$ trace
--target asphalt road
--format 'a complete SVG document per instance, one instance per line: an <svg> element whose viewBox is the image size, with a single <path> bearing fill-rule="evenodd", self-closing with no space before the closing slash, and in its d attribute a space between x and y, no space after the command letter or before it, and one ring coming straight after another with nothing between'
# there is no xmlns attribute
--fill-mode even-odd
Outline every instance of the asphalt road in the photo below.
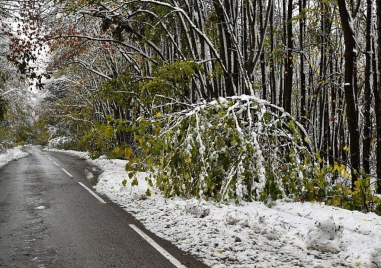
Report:
<svg viewBox="0 0 381 268"><path fill-rule="evenodd" d="M148 231L131 215L102 196L106 203L102 203L77 182L82 183L91 189L93 183L86 178L86 174L90 171L96 175L97 171L84 160L64 153L41 151L39 147L32 146L24 149L29 153L29 157L12 162L0 169L0 267L35 267L39 268L52 267L177 267L165 257L130 226L132 224L141 230L170 254L170 259L177 261L186 267L207 267L194 258L178 249L170 243L157 237Z"/></svg>

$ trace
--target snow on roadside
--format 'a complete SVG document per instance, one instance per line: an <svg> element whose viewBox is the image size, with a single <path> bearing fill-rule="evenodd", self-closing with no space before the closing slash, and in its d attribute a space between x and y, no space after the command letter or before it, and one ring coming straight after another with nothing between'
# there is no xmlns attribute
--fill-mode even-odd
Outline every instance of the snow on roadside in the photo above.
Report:
<svg viewBox="0 0 381 268"><path fill-rule="evenodd" d="M22 147L20 146L10 149L9 149L2 153L0 153L0 168L4 166L8 163L12 161L20 159L25 157L29 155L29 154L21 150Z"/></svg>
<svg viewBox="0 0 381 268"><path fill-rule="evenodd" d="M127 211L131 213L150 230L163 238L171 241L180 248L198 257L206 264L213 267L354 267L381 267L381 217L371 213L367 214L345 210L316 203L289 203L282 201L278 201L270 208L259 202L245 203L240 205L230 204L218 204L196 200L185 200L181 198L166 199L157 191L151 189L152 196L148 197L144 194L148 187L144 173L136 174L140 184L135 187L130 186L131 179L125 188L122 184L122 180L128 178L125 168L126 161L120 160L108 160L104 158L92 160L84 153L71 152L86 159L103 170L95 189L123 207Z"/></svg>

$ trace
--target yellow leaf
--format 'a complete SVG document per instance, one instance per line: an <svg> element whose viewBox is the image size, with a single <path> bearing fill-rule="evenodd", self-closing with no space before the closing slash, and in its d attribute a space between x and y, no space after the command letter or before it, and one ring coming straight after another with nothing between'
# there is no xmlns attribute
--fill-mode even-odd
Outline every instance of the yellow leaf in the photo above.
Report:
<svg viewBox="0 0 381 268"><path fill-rule="evenodd" d="M152 165L153 163L153 158L152 157L148 157L146 161L148 165Z"/></svg>
<svg viewBox="0 0 381 268"><path fill-rule="evenodd" d="M128 161L125 168L127 170L125 171L130 171L132 167L132 162L130 161Z"/></svg>
<svg viewBox="0 0 381 268"><path fill-rule="evenodd" d="M130 158L133 154L133 149L131 147L127 147L129 148L125 149L125 155L126 159L130 159Z"/></svg>
<svg viewBox="0 0 381 268"><path fill-rule="evenodd" d="M345 196L347 196L351 194L352 194L352 190L350 189L345 189L343 193L344 193Z"/></svg>
<svg viewBox="0 0 381 268"><path fill-rule="evenodd" d="M339 169L339 167L337 163L335 163L333 169L333 171L338 171Z"/></svg>
<svg viewBox="0 0 381 268"><path fill-rule="evenodd" d="M119 147L115 147L113 150L114 154L116 154L118 157L121 153L121 148Z"/></svg>
<svg viewBox="0 0 381 268"><path fill-rule="evenodd" d="M155 117L159 118L162 117L162 113L160 112L158 112Z"/></svg>
<svg viewBox="0 0 381 268"><path fill-rule="evenodd" d="M332 200L332 205L334 206L338 206L340 204L340 200L336 198Z"/></svg>

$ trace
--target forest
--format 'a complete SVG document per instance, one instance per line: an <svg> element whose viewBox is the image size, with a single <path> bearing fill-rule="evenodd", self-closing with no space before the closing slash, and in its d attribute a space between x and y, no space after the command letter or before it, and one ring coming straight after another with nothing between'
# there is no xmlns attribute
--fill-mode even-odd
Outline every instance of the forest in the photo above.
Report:
<svg viewBox="0 0 381 268"><path fill-rule="evenodd" d="M302 201L318 201L353 210L381 212L381 128L381 2L370 0L283 0L74 0L68 1L0 0L0 149L16 144L35 143L88 152L95 158L102 156L129 160L126 169L130 174L121 184L137 184L134 174L140 171L150 172L148 183L158 188L167 196L197 197L202 199L248 201L258 200L268 202L281 198Z"/></svg>

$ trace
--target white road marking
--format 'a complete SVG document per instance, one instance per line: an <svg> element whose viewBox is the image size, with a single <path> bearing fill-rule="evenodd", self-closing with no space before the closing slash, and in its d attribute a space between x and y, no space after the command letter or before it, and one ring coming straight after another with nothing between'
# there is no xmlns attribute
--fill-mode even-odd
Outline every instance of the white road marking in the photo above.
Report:
<svg viewBox="0 0 381 268"><path fill-rule="evenodd" d="M73 178L73 175L68 172L68 171L63 168L61 168L69 177Z"/></svg>
<svg viewBox="0 0 381 268"><path fill-rule="evenodd" d="M172 263L175 267L180 268L186 268L186 266L185 266L175 258L167 251L159 245L156 242L143 232L143 231L133 224L128 225L133 229L143 238L150 244L160 253Z"/></svg>
<svg viewBox="0 0 381 268"><path fill-rule="evenodd" d="M53 161L54 164L59 167L60 166L57 162Z"/></svg>
<svg viewBox="0 0 381 268"><path fill-rule="evenodd" d="M90 193L102 203L106 204L104 203L107 203L99 196L85 185L81 182L77 182Z"/></svg>
<svg viewBox="0 0 381 268"><path fill-rule="evenodd" d="M48 159L52 161L53 161L52 158L51 159L48 155L47 157Z"/></svg>

